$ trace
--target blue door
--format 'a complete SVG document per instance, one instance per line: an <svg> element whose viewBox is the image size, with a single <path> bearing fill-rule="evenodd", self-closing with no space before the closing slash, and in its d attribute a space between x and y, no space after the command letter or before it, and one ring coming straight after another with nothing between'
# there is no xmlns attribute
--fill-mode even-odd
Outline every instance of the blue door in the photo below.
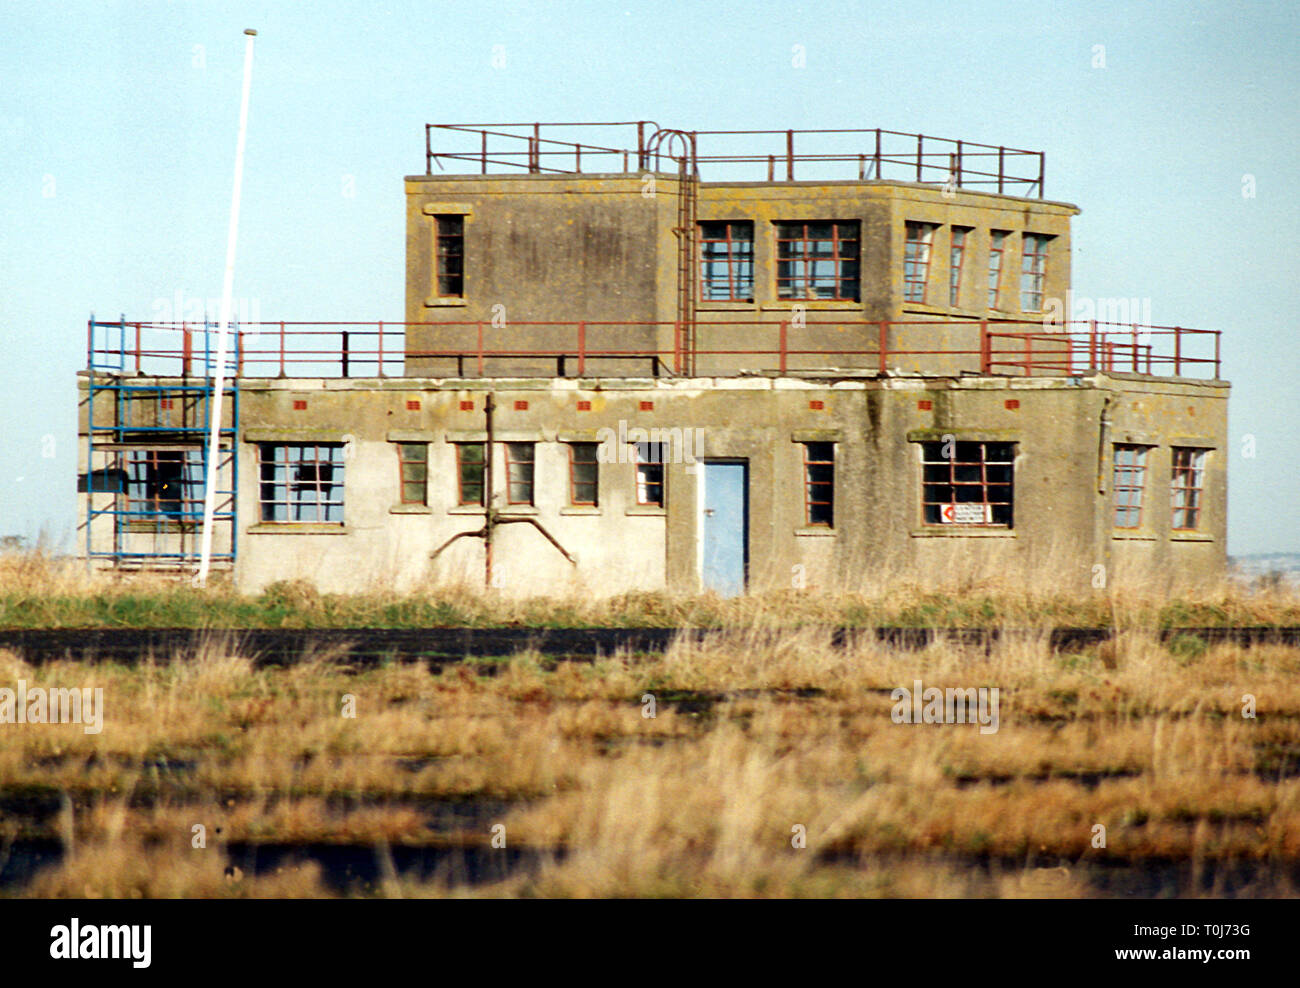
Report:
<svg viewBox="0 0 1300 988"><path fill-rule="evenodd" d="M705 461L703 465L702 574L703 587L724 596L738 596L745 590L748 563L747 552L748 505L747 500L747 463L743 461Z"/></svg>

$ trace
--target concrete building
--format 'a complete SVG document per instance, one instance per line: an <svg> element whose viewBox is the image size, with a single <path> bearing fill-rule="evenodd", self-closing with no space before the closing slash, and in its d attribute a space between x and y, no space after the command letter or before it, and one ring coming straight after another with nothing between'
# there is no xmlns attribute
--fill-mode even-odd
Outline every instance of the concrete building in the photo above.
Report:
<svg viewBox="0 0 1300 988"><path fill-rule="evenodd" d="M980 571L1068 591L1125 579L1186 584L1218 576L1225 568L1227 383L1220 380L1218 332L1139 324L1125 300L1074 300L1070 280L1070 222L1078 207L1044 199L1042 153L882 131L679 132L641 124L427 127L425 174L407 177L405 321L351 325L274 323L237 326L222 417L216 558L247 590L298 577L328 590L484 582L517 594L810 588L848 591L894 579L930 583ZM203 495L203 439L213 401L213 330L202 324L92 320L81 393L83 545L95 566L194 566Z"/></svg>

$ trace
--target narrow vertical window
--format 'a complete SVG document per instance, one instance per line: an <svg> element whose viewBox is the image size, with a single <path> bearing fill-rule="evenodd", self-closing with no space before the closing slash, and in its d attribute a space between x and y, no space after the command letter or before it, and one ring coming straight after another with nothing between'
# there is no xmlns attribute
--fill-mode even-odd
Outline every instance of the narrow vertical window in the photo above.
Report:
<svg viewBox="0 0 1300 988"><path fill-rule="evenodd" d="M399 479L402 504L419 505L427 505L427 481L428 447L427 443L400 443L396 445L399 463Z"/></svg>
<svg viewBox="0 0 1300 988"><path fill-rule="evenodd" d="M575 442L569 444L570 458L570 503L579 506L596 506L598 502L598 444L594 442Z"/></svg>
<svg viewBox="0 0 1300 988"><path fill-rule="evenodd" d="M470 505L485 506L485 445L481 443L457 443L458 504L463 506Z"/></svg>
<svg viewBox="0 0 1300 988"><path fill-rule="evenodd" d="M935 226L931 224L908 222L906 226L906 236L904 260L904 299L908 302L925 303L932 241Z"/></svg>
<svg viewBox="0 0 1300 988"><path fill-rule="evenodd" d="M1022 312L1041 312L1043 303L1043 290L1046 268L1047 251L1049 238L1045 236L1026 233L1023 237L1022 264L1020 290L1021 298L1020 303Z"/></svg>
<svg viewBox="0 0 1300 988"><path fill-rule="evenodd" d="M1138 529L1141 524L1143 495L1145 487L1148 446L1116 444L1114 448L1113 469L1114 527L1121 529Z"/></svg>
<svg viewBox="0 0 1300 988"><path fill-rule="evenodd" d="M509 442L505 444L506 452L507 482L507 500L510 505L530 505L534 504L535 444L530 442Z"/></svg>
<svg viewBox="0 0 1300 988"><path fill-rule="evenodd" d="M805 523L810 526L834 527L834 444L829 442L807 442L802 444L804 452L805 500Z"/></svg>
<svg viewBox="0 0 1300 988"><path fill-rule="evenodd" d="M949 307L955 307L959 306L961 281L966 251L967 237L970 231L966 228L958 227L953 227L951 233L949 273Z"/></svg>
<svg viewBox="0 0 1300 988"><path fill-rule="evenodd" d="M1172 509L1171 528L1176 531L1194 531L1199 528L1204 484L1204 472L1205 450L1185 447L1173 447L1171 485Z"/></svg>
<svg viewBox="0 0 1300 988"><path fill-rule="evenodd" d="M700 296L702 301L752 301L754 276L754 224L748 221L734 222L703 222L699 224L700 246Z"/></svg>
<svg viewBox="0 0 1300 988"><path fill-rule="evenodd" d="M436 220L437 283L439 297L463 298L463 249L464 216L459 215L437 215Z"/></svg>
<svg viewBox="0 0 1300 988"><path fill-rule="evenodd" d="M999 308L999 297L1005 249L1006 231L991 231L988 265L988 309L995 309Z"/></svg>
<svg viewBox="0 0 1300 988"><path fill-rule="evenodd" d="M636 443L637 459L637 503L641 505L651 505L660 507L664 506L664 456L662 443Z"/></svg>

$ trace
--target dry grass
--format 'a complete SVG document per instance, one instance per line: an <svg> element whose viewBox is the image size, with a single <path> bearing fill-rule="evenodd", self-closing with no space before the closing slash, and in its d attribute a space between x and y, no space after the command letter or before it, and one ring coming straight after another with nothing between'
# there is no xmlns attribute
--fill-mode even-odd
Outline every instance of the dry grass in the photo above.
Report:
<svg viewBox="0 0 1300 988"><path fill-rule="evenodd" d="M330 895L335 894L589 896L989 896L1101 894L1117 874L1145 892L1292 894L1300 853L1300 649L1163 646L1149 632L1126 632L1107 653L1053 654L1045 635L1005 641L988 651L937 645L915 653L874 644L834 649L823 631L755 626L637 661L625 656L546 670L536 655L520 655L490 677L463 665L433 675L416 664L352 670L321 658L290 668L261 670L219 643L166 664L29 666L0 652L0 684L103 686L107 711L103 733L89 736L77 726L0 726L0 858L47 840L64 855L12 894L90 896ZM889 690L919 678L928 686L999 687L1001 729L983 736L974 725L895 725ZM272 845L347 847L379 868L371 885L343 887L325 868L226 874L249 848ZM446 852L470 856L488 870L485 881L467 884L454 868L410 869L402 863ZM1256 697L1258 718L1242 718L1242 695ZM194 825L207 827L207 848L190 847ZM506 850L491 846L495 824L505 825ZM356 718L340 716L347 694L356 698ZM1094 825L1106 827L1106 847L1093 847ZM646 693L655 696L655 717L644 716ZM790 845L801 826L807 847ZM506 867L522 851L526 867Z"/></svg>

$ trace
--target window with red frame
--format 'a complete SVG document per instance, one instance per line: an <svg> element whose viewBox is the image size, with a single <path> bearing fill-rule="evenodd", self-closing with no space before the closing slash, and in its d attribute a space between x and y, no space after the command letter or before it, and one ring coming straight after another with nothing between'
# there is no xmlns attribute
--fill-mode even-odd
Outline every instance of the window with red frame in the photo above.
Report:
<svg viewBox="0 0 1300 988"><path fill-rule="evenodd" d="M664 444L659 442L636 443L637 463L637 504L664 507Z"/></svg>
<svg viewBox="0 0 1300 988"><path fill-rule="evenodd" d="M922 499L924 524L931 525L975 526L1011 528L1013 524L1014 443L946 440L922 442Z"/></svg>
<svg viewBox="0 0 1300 988"><path fill-rule="evenodd" d="M1172 451L1171 493L1172 499L1172 528L1176 531L1193 531L1198 529L1201 515L1205 468L1205 449L1174 447Z"/></svg>
<svg viewBox="0 0 1300 988"><path fill-rule="evenodd" d="M1041 312L1043 305L1043 295L1049 237L1041 235L1025 233L1022 240L1022 267L1020 289L1021 298L1020 302L1021 310L1025 312Z"/></svg>
<svg viewBox="0 0 1300 988"><path fill-rule="evenodd" d="M1007 232L995 230L991 232L988 263L988 309L998 309Z"/></svg>
<svg viewBox="0 0 1300 988"><path fill-rule="evenodd" d="M967 240L970 230L962 227L953 227L951 231L949 271L949 307L955 307L959 306L961 282L966 252Z"/></svg>
<svg viewBox="0 0 1300 988"><path fill-rule="evenodd" d="M509 442L505 444L506 453L507 500L510 505L530 505L534 504L535 443L527 442Z"/></svg>
<svg viewBox="0 0 1300 988"><path fill-rule="evenodd" d="M456 443L458 490L458 504L462 506L485 506L485 443Z"/></svg>
<svg viewBox="0 0 1300 988"><path fill-rule="evenodd" d="M126 461L126 506L130 517L149 517L164 516L175 519L196 517L201 510L203 482L203 454L197 450L129 450Z"/></svg>
<svg viewBox="0 0 1300 988"><path fill-rule="evenodd" d="M806 442L802 444L804 453L805 497L805 523L809 526L833 527L834 513L834 442Z"/></svg>
<svg viewBox="0 0 1300 988"><path fill-rule="evenodd" d="M914 222L907 222L904 261L904 299L908 302L922 303L926 301L932 242L935 228L933 224Z"/></svg>
<svg viewBox="0 0 1300 988"><path fill-rule="evenodd" d="M1140 528L1146 476L1147 457L1150 447L1141 445L1115 444L1113 459L1113 482L1114 508L1113 527L1121 529L1135 529Z"/></svg>
<svg viewBox="0 0 1300 988"><path fill-rule="evenodd" d="M418 442L416 443L400 443L396 445L399 463L399 479L402 504L421 505L427 504L428 443Z"/></svg>
<svg viewBox="0 0 1300 988"><path fill-rule="evenodd" d="M574 442L569 444L570 460L570 504L582 506L596 506L598 502L598 444L594 442Z"/></svg>
<svg viewBox="0 0 1300 988"><path fill-rule="evenodd" d="M776 222L777 271L776 278L778 298L798 300L859 300L859 223L855 221L824 221L820 222Z"/></svg>
<svg viewBox="0 0 1300 988"><path fill-rule="evenodd" d="M700 297L702 301L752 301L754 278L754 224L749 220L699 223L700 247Z"/></svg>
<svg viewBox="0 0 1300 988"><path fill-rule="evenodd" d="M292 444L261 443L259 447L259 471L261 518L264 522L344 523L344 443Z"/></svg>

